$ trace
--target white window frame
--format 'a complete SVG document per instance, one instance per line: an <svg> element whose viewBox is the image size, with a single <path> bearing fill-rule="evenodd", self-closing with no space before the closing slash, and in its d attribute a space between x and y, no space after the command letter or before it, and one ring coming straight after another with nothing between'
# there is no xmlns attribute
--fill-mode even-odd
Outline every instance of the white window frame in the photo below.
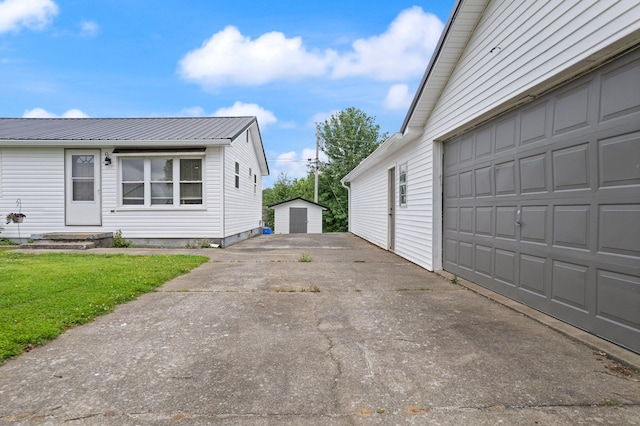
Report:
<svg viewBox="0 0 640 426"><path fill-rule="evenodd" d="M159 153L128 153L118 154L115 159L118 166L117 175L118 187L117 196L118 210L201 210L206 208L206 182L205 157L204 153L199 154L174 152L168 153L157 152ZM172 160L173 168L173 204L151 204L151 163L151 159L161 159ZM180 191L180 184L184 182L180 178L180 159L198 159L201 161L202 173L202 180L198 182L202 183L202 204L181 204ZM144 204L123 204L123 181L122 176L123 172L122 161L128 159L136 159L144 161Z"/></svg>
<svg viewBox="0 0 640 426"><path fill-rule="evenodd" d="M235 162L234 169L234 177L235 175L234 182L234 187L237 189L241 188L240 187L240 164L239 162Z"/></svg>
<svg viewBox="0 0 640 426"><path fill-rule="evenodd" d="M398 175L399 189L398 200L399 206L403 207L407 205L407 193L408 171L408 166L406 162L398 165Z"/></svg>

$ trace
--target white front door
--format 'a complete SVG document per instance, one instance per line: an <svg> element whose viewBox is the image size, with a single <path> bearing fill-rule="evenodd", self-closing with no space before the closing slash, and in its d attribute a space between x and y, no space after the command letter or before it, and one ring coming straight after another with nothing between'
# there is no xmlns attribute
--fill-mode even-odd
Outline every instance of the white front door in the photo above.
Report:
<svg viewBox="0 0 640 426"><path fill-rule="evenodd" d="M85 150L77 149L68 149L65 154L65 193L66 225L101 225L101 182L100 169L101 151L92 149Z"/></svg>

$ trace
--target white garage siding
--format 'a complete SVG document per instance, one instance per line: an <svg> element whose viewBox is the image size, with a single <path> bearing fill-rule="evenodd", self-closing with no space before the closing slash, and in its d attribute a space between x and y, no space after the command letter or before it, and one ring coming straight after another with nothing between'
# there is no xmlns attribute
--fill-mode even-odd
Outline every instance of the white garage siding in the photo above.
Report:
<svg viewBox="0 0 640 426"><path fill-rule="evenodd" d="M367 179L360 179L352 182L350 192L350 209L349 213L350 231L355 234L387 250L388 217L387 204L387 176L388 170L386 162L377 166L369 172Z"/></svg>

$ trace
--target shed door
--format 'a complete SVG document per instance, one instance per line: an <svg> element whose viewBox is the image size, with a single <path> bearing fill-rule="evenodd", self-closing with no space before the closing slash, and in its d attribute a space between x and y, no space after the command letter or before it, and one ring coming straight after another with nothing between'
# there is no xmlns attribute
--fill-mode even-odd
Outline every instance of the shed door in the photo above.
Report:
<svg viewBox="0 0 640 426"><path fill-rule="evenodd" d="M538 100L444 144L444 269L491 289L635 351L640 353L640 51L620 59L546 95Z"/></svg>
<svg viewBox="0 0 640 426"><path fill-rule="evenodd" d="M65 196L66 200L65 207L66 225L101 225L101 205L100 150L84 150L68 149L65 154Z"/></svg>
<svg viewBox="0 0 640 426"><path fill-rule="evenodd" d="M290 211L290 215L289 230L290 233L307 233L307 208L296 208L292 207L289 211Z"/></svg>

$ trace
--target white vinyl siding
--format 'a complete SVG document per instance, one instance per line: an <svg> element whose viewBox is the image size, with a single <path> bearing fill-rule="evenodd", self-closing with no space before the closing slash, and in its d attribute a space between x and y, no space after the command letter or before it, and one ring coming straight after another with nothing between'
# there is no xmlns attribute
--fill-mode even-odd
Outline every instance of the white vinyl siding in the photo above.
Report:
<svg viewBox="0 0 640 426"><path fill-rule="evenodd" d="M107 167L101 161L102 173L102 227L88 226L73 226L73 232L112 232L121 229L125 238L222 238L221 213L222 200L220 158L221 147L207 148L205 155L207 184L205 197L208 201L205 209L199 205L197 210L187 211L175 208L170 210L154 211L147 209L128 210L119 208L118 195L118 180L116 161ZM21 235L24 240L34 234L69 231L65 226L64 173L64 148L2 148L2 179L5 189L0 197L0 212L6 213L16 211L16 200L21 199L22 211L28 216L20 226ZM18 238L18 227L11 224L5 226L1 236L8 238ZM104 148L105 152L111 152L113 148Z"/></svg>
<svg viewBox="0 0 640 426"><path fill-rule="evenodd" d="M510 101L526 101L530 91L540 86L539 90L545 90L558 84L560 79L570 77L565 71L591 56L596 56L582 67L593 66L600 50L640 28L640 3L633 1L559 1L555 0L516 2L502 0L490 2L448 82L427 124L428 133L440 137L495 109L502 111L501 107Z"/></svg>
<svg viewBox="0 0 640 426"><path fill-rule="evenodd" d="M351 184L350 190L349 223L349 230L353 233L383 248L387 249L388 217L387 191L388 169L385 164L381 164L368 171L366 178L354 180Z"/></svg>
<svg viewBox="0 0 640 426"><path fill-rule="evenodd" d="M249 176L248 169L255 170L261 170L256 157L263 153L256 153L251 132L247 132L232 142L231 146L225 147L224 151L226 168L225 175L225 217L224 232L225 236L231 236L259 228L262 224L262 197L254 195L254 187L262 188L262 180L259 174L255 177L255 184L253 175ZM240 186L236 188L236 178ZM239 170L235 170L238 163Z"/></svg>

